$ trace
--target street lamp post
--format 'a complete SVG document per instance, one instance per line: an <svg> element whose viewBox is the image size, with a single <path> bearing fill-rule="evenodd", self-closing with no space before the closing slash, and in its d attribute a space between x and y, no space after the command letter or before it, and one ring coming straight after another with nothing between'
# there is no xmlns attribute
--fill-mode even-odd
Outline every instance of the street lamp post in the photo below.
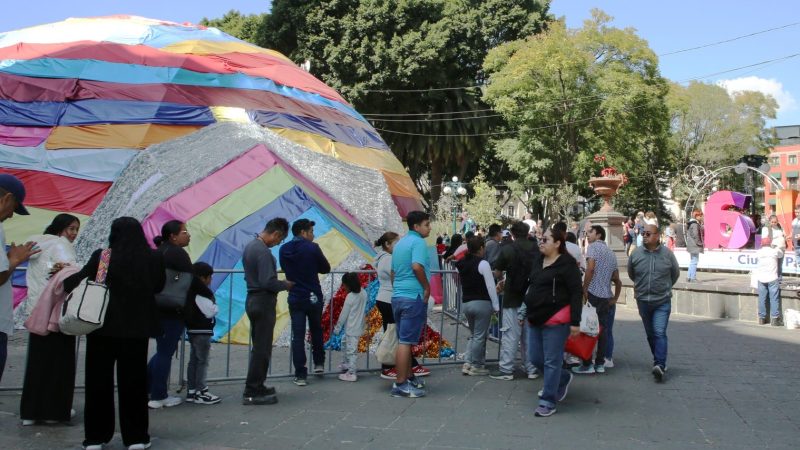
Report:
<svg viewBox="0 0 800 450"><path fill-rule="evenodd" d="M769 171L770 169L766 156L756 154L758 150L754 147L749 147L747 150L747 154L739 159L736 168L734 169L737 174L745 174L745 190L752 196L751 209L751 216L756 215L756 191L753 176L753 171L747 169L750 168L755 168L765 173Z"/></svg>
<svg viewBox="0 0 800 450"><path fill-rule="evenodd" d="M456 235L456 216L459 203L459 196L464 196L467 192L464 186L464 183L460 182L457 176L453 176L451 181L444 183L443 193L447 195L452 195L453 199L452 213L453 227L453 231L452 235Z"/></svg>

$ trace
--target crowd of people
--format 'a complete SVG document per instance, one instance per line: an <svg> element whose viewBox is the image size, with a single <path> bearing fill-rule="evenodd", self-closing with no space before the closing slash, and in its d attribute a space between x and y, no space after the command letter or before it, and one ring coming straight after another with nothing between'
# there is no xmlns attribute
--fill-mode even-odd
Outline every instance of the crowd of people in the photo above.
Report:
<svg viewBox="0 0 800 450"><path fill-rule="evenodd" d="M175 406L183 402L214 405L222 399L210 392L205 380L217 306L210 286L213 268L203 263L193 264L185 248L192 239L184 223L175 220L165 223L151 248L137 219L123 216L112 221L106 248L95 249L85 266L78 267L72 246L81 226L75 216L60 213L42 233L23 245L10 245L0 258L0 297L3 309L0 319L0 377L5 363L7 335L21 322L30 332L21 410L22 425L68 421L76 414L72 407L75 373L75 337L58 332L58 314L68 295L86 280L104 280L110 298L103 326L86 336L85 449L99 449L111 440L115 426L115 372L122 442L131 449L149 448L148 410ZM483 231L470 221L464 239L458 234L437 239L437 252L457 269L462 290L462 310L471 331L461 371L466 376L488 376L497 381L513 381L518 365L528 379L544 379L535 416L550 417L565 398L574 375L601 373L614 366L614 317L621 286L616 256L606 244L606 229L588 222L570 229L563 221L546 227L528 217L504 230L496 224ZM301 218L291 225L292 238L277 253L286 279L278 278L278 262L270 249L285 241L290 231L288 220L274 217L242 252L247 292L245 310L249 320L252 343L242 401L246 405L275 404L278 400L276 389L266 384L272 350L278 292L287 291L292 333L291 348L295 385L307 386L309 374L323 375L325 359L321 321L324 299L318 276L332 271L329 262L314 240L314 222ZM416 398L427 395L423 377L431 372L414 359L411 348L418 343L427 321L431 268L426 239L432 232L429 214L415 210L405 217L408 229L404 236L389 230L376 241L377 305L385 329L393 323L397 340L394 363L382 365L380 377L391 380L390 396ZM654 215L646 212L625 227L632 249L626 266L653 358L652 376L662 382L667 373L667 334L672 285L678 280L679 266L668 245L661 245L661 233ZM339 380L357 381L357 346L364 329L366 297L356 273L345 273L341 281L348 296L333 332L343 334ZM594 354L571 365L564 357L567 338L578 336L585 302L596 309L600 329ZM190 350L186 398L170 396L167 388L171 362L181 336L188 335ZM24 185L11 175L0 175L0 223L16 213L26 215ZM16 318L12 316L9 279L15 268L27 261L29 294ZM778 267L784 250L772 242L784 240L777 220L763 234L763 259ZM499 363L493 371L486 364L486 343L493 315L498 315L501 335ZM696 211L688 227L687 240L695 269L698 252L702 252L702 213ZM775 289L765 264L758 288L765 300ZM310 334L312 361L306 361L306 332ZM155 353L148 359L149 338L156 339ZM6 244L1 223L0 239Z"/></svg>

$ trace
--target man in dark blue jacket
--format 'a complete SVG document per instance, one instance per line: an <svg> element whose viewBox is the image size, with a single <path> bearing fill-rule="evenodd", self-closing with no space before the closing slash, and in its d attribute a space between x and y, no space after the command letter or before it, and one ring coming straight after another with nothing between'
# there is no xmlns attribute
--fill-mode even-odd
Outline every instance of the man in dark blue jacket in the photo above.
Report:
<svg viewBox="0 0 800 450"><path fill-rule="evenodd" d="M301 387L307 385L307 374L305 346L306 324L307 320L312 342L312 352L314 363L314 374L323 374L325 356L323 344L321 321L323 307L322 292L318 274L328 274L332 268L318 245L314 243L314 222L307 219L298 219L292 225L293 240L283 245L279 253L281 267L286 275L286 279L295 284L289 291L288 300L291 320L292 334L291 348L295 373L294 383Z"/></svg>

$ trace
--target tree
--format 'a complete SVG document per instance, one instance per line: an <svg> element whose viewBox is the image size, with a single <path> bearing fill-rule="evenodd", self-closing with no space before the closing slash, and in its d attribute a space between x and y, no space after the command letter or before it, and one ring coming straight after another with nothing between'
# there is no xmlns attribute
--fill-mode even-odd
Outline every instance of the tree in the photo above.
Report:
<svg viewBox="0 0 800 450"><path fill-rule="evenodd" d="M236 10L231 10L219 19L209 19L204 17L200 22L201 25L218 28L222 31L235 37L255 44L260 45L259 37L263 32L262 30L267 14L253 14L245 16Z"/></svg>
<svg viewBox="0 0 800 450"><path fill-rule="evenodd" d="M298 34L297 58L312 60L312 73L341 92L358 110L371 113L404 115L372 120L384 138L415 179L429 172L432 187L431 200L435 204L444 174L463 177L469 166L477 162L487 147L487 136L495 123L489 114L480 114L473 111L488 109L475 85L483 82L482 61L489 49L500 43L538 32L546 26L548 3L531 0L341 0L316 3L308 12L305 31ZM448 89L454 86L467 87L463 89Z"/></svg>
<svg viewBox="0 0 800 450"><path fill-rule="evenodd" d="M612 17L593 9L592 16L581 29L568 30L563 22L553 22L544 33L502 45L490 51L484 63L490 81L484 99L500 113L510 126L519 130L516 136L499 140L495 146L498 157L506 162L522 185L535 187L543 185L551 189L550 193L540 188L538 196L550 198L561 208L573 200L577 194L592 195L585 183L589 177L599 175L592 163L594 154L605 153L611 165L628 174L632 182L618 194L618 204L637 202L639 207L661 209L659 192L664 185L656 175L667 163L668 117L665 102L668 86L658 69L657 57L644 40L638 37L632 29L619 29L609 26ZM559 211L551 210L549 217L557 220Z"/></svg>
<svg viewBox="0 0 800 450"><path fill-rule="evenodd" d="M746 154L747 147L754 147L763 152L774 145L776 139L766 127L766 120L775 118L778 105L772 97L758 92L748 91L738 92L731 95L723 88L717 85L691 81L686 87L671 83L667 99L670 115L671 135L669 143L672 157L670 171L673 196L680 203L686 200L690 187L680 178L684 170L690 164L703 166L710 169L734 164L737 159Z"/></svg>
<svg viewBox="0 0 800 450"><path fill-rule="evenodd" d="M501 207L498 201L497 190L491 184L487 183L483 175L478 175L470 185L474 193L467 201L466 206L466 210L479 226L488 228L489 225L500 222L498 218L500 213Z"/></svg>

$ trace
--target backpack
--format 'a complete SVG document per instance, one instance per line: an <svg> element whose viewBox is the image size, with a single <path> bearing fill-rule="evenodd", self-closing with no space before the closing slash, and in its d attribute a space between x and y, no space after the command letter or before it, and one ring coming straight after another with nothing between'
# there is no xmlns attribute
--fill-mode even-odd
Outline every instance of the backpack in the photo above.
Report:
<svg viewBox="0 0 800 450"><path fill-rule="evenodd" d="M524 295L528 287L530 282L529 278L538 249L535 245L531 250L527 252L518 245L512 244L515 256L515 261L506 272L506 282L510 292L518 293Z"/></svg>

